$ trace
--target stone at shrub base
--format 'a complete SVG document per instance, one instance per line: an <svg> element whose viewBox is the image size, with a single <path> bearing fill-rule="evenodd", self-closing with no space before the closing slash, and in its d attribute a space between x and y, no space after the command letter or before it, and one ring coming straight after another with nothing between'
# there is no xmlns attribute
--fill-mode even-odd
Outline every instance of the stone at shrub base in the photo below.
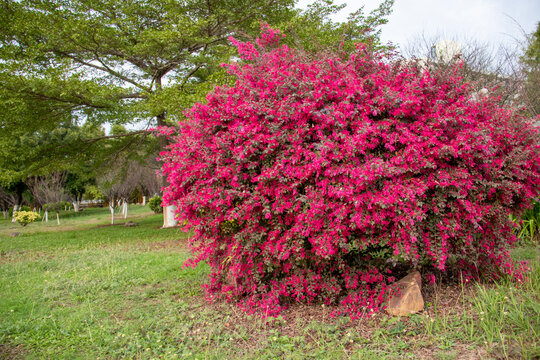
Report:
<svg viewBox="0 0 540 360"><path fill-rule="evenodd" d="M401 291L400 295L393 296L388 302L386 310L387 313L394 316L404 316L416 313L424 309L424 303L421 291L421 277L420 272L416 271L411 273L400 280L396 283L399 287Z"/></svg>

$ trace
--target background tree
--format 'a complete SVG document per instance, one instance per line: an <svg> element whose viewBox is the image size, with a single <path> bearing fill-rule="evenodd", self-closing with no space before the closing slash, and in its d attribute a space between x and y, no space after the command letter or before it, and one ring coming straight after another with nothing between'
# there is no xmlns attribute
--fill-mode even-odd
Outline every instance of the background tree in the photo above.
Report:
<svg viewBox="0 0 540 360"><path fill-rule="evenodd" d="M522 61L524 74L526 79L524 85L522 93L522 97L530 116L536 116L540 115L540 23L538 23L536 31L529 37L527 47L524 55L521 60Z"/></svg>
<svg viewBox="0 0 540 360"><path fill-rule="evenodd" d="M388 22L388 16L392 13L393 0L382 0L380 5L368 14L364 14L364 5L350 14L346 22L333 22L331 17L345 8L347 4L334 5L332 1L323 0L310 3L305 11L298 11L294 16L282 23L275 26L289 35L283 39L284 43L312 54L316 54L322 51L336 51L348 53L354 51L356 44L360 42L373 48L380 48L385 46L380 40L381 26Z"/></svg>
<svg viewBox="0 0 540 360"><path fill-rule="evenodd" d="M328 17L340 9L329 1L318 1L306 11L294 9L292 0L216 1L169 1L153 0L142 2L111 0L85 1L24 0L4 2L0 18L0 100L2 111L2 135L7 141L0 149L12 157L20 138L39 130L43 133L56 128L59 123L82 124L99 127L104 123L124 125L131 130L123 134L97 136L86 138L75 147L63 146L54 148L60 152L72 154L105 150L108 154L136 147L155 154L166 145L166 138L155 140L144 131L150 127L172 124L182 118L182 110L201 100L213 85L229 81L219 64L231 58L233 52L227 38L232 35L241 38L257 33L261 21L288 27L296 32L296 41L302 43L309 50L311 44L338 44L342 40L347 47L354 41L364 37L372 42L377 40L377 29L389 12L392 1L385 1L378 10L367 16L358 11L346 25L332 23ZM12 182L26 167L1 165ZM98 147L96 143L114 137L117 141L110 146ZM24 157L26 164L34 162L38 156ZM43 153L44 148L37 148L30 153ZM59 162L65 161L66 156L58 155Z"/></svg>
<svg viewBox="0 0 540 360"><path fill-rule="evenodd" d="M93 183L95 181L92 177L82 173L72 172L68 172L66 178L65 186L67 192L70 196L73 207L75 212L78 212L80 208L80 203L86 190L86 186Z"/></svg>
<svg viewBox="0 0 540 360"><path fill-rule="evenodd" d="M123 164L120 161L115 167L103 172L97 179L97 183L99 188L107 198L111 215L111 224L114 224L114 211L117 206L121 206L122 217L127 218L128 206L128 200L130 196L136 189L140 182L141 168L133 164L133 162L127 162Z"/></svg>
<svg viewBox="0 0 540 360"><path fill-rule="evenodd" d="M0 188L0 208L2 212L4 219L8 219L9 215L9 209L16 204L16 198L14 194L8 192L1 187Z"/></svg>
<svg viewBox="0 0 540 360"><path fill-rule="evenodd" d="M415 59L422 64L438 71L446 70L449 74L458 71L460 75L473 86L480 96L488 91L495 96L499 96L502 104L515 104L516 95L520 93L523 85L523 75L519 60L523 50L521 44L507 45L502 45L498 48L493 48L490 44L481 42L470 38L453 38L453 40L446 40L441 36L427 37L423 33L407 45L404 56ZM436 51L440 44L441 51L445 51L444 47L445 43L455 44L459 49L447 49L459 53L450 61L444 61ZM462 61L462 65L459 69L454 66L457 61Z"/></svg>
<svg viewBox="0 0 540 360"><path fill-rule="evenodd" d="M13 215L20 209L23 204L24 200L24 194L28 189L27 185L21 181L16 181L9 183L5 187L4 185L4 190L12 194L15 201L13 205ZM12 218L13 223L14 222L14 218Z"/></svg>
<svg viewBox="0 0 540 360"><path fill-rule="evenodd" d="M64 207L69 197L65 187L66 178L67 174L64 172L55 172L44 176L35 176L27 180L27 183L36 201L45 211L44 220L48 222L48 211L51 210L55 211L58 225L60 224L59 217L59 213Z"/></svg>

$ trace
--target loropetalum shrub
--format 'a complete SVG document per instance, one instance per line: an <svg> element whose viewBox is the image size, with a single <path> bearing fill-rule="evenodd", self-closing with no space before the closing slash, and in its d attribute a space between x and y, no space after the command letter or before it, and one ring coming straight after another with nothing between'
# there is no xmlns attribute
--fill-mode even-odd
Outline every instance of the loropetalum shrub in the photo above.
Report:
<svg viewBox="0 0 540 360"><path fill-rule="evenodd" d="M275 315L291 302L338 304L337 312L346 312L353 318L379 310L392 291L393 265L399 263L422 268L424 274L457 269L465 279L507 276L522 281L524 268L510 259L508 250L516 240L508 213L520 214L539 193L539 142L537 129L516 111L499 106L496 99L473 100L472 89L454 73L433 73L358 46L357 52L346 58L326 53L314 58L278 44L282 34L267 27L255 44L234 41L243 61L228 66L229 72L237 78L235 86L217 88L207 96L207 103L194 105L176 134L164 127L160 132L171 137L170 149L162 154L163 170L170 184L164 195L164 203L178 205L177 218L188 220L186 227L195 230L190 242L193 255L186 265L194 266L205 260L212 270L206 289L209 298L222 294L248 311L259 311L264 315Z"/></svg>

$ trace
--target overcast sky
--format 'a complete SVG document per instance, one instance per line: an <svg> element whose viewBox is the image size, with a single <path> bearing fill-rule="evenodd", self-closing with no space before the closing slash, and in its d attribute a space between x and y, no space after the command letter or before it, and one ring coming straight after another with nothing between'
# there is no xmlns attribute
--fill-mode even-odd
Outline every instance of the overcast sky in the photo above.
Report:
<svg viewBox="0 0 540 360"><path fill-rule="evenodd" d="M388 23L382 27L382 41L390 41L403 47L424 33L428 39L436 37L453 40L473 39L479 41L488 43L495 47L502 43L515 44L515 39L523 40L523 30L529 34L536 29L536 25L540 20L540 0L395 0L393 11ZM347 3L347 8L333 20L345 21L349 13L357 9L365 3L366 14L381 2L377 0L333 0L337 4ZM306 0L299 0L298 6L302 8L314 1Z"/></svg>

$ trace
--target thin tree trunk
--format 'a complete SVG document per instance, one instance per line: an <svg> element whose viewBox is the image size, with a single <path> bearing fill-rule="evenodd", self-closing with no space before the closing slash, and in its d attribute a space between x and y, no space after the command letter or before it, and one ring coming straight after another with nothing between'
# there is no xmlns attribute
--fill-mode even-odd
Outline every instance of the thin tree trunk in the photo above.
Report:
<svg viewBox="0 0 540 360"><path fill-rule="evenodd" d="M127 218L128 210L128 203L124 198L122 206L122 213L125 220Z"/></svg>
<svg viewBox="0 0 540 360"><path fill-rule="evenodd" d="M146 204L147 198L148 197L144 196L142 198L142 205L145 206Z"/></svg>
<svg viewBox="0 0 540 360"><path fill-rule="evenodd" d="M7 210L2 210L3 215L4 219L8 219L9 217L9 211Z"/></svg>
<svg viewBox="0 0 540 360"><path fill-rule="evenodd" d="M113 226L114 222L114 199L111 200L113 201L109 201L109 207L111 214L111 223Z"/></svg>
<svg viewBox="0 0 540 360"><path fill-rule="evenodd" d="M58 225L60 225L59 216L59 212L56 212L57 224Z"/></svg>
<svg viewBox="0 0 540 360"><path fill-rule="evenodd" d="M19 204L15 204L13 207L12 218L11 222L16 222L15 217L16 212L19 210L20 206Z"/></svg>
<svg viewBox="0 0 540 360"><path fill-rule="evenodd" d="M44 219L44 220L47 224L48 220L48 210L45 210Z"/></svg>
<svg viewBox="0 0 540 360"><path fill-rule="evenodd" d="M172 205L165 208L163 212L164 220L163 228L176 226L177 222L174 215L175 214L176 206ZM166 149L169 144L168 138L165 136L159 136L159 142L160 150L162 151L166 150ZM166 113L162 112L156 116L157 123L158 127L166 125L165 118L166 120ZM159 92L162 88L162 81L161 77L156 77L155 80L156 87L156 91ZM166 176L162 176L162 187L167 187L168 185Z"/></svg>

